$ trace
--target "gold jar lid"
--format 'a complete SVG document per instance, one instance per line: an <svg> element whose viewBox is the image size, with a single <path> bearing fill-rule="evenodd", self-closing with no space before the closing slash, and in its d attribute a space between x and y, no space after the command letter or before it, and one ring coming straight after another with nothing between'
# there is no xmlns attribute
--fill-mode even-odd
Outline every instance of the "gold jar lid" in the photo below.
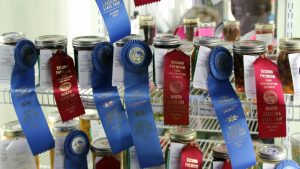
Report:
<svg viewBox="0 0 300 169"><path fill-rule="evenodd" d="M85 114L79 117L79 119L88 120L99 120L99 118L97 110L91 109L85 109Z"/></svg>
<svg viewBox="0 0 300 169"><path fill-rule="evenodd" d="M5 137L12 137L10 138L20 137L24 136L21 126L17 120L16 121L12 121L4 124L0 127L1 135Z"/></svg>
<svg viewBox="0 0 300 169"><path fill-rule="evenodd" d="M255 24L255 29L260 30L274 30L275 28L275 24L271 23L259 23Z"/></svg>
<svg viewBox="0 0 300 169"><path fill-rule="evenodd" d="M217 37L204 36L202 37L194 37L193 42L194 45L197 46L201 46L199 45L209 47L214 47L218 46L221 42L221 39Z"/></svg>
<svg viewBox="0 0 300 169"><path fill-rule="evenodd" d="M229 157L228 151L227 147L225 143L220 143L218 144L217 144L212 147L213 155L214 158L224 159L228 159Z"/></svg>
<svg viewBox="0 0 300 169"><path fill-rule="evenodd" d="M279 46L279 47L281 50L296 51L300 50L300 38L282 38L284 39L280 39Z"/></svg>
<svg viewBox="0 0 300 169"><path fill-rule="evenodd" d="M265 42L254 40L246 40L244 41L239 41L234 43L233 46L233 51L238 53L249 54L254 54L265 53L267 49L266 44Z"/></svg>
<svg viewBox="0 0 300 169"><path fill-rule="evenodd" d="M215 27L216 26L216 22L203 22L199 21L198 23L198 27L202 28L203 27Z"/></svg>
<svg viewBox="0 0 300 169"><path fill-rule="evenodd" d="M73 47L92 47L92 48L96 46L97 44L98 43L103 42L107 40L105 37L95 36L81 36L73 38L72 43Z"/></svg>
<svg viewBox="0 0 300 169"><path fill-rule="evenodd" d="M97 139L93 141L92 140L91 147L91 151L101 156L105 156L105 155L113 153L111 151L111 149L109 143L107 139L108 138L99 138Z"/></svg>
<svg viewBox="0 0 300 169"><path fill-rule="evenodd" d="M0 43L9 44L14 44L18 42L20 40L25 38L26 37L25 33L21 32L7 32L9 33L4 33L0 35Z"/></svg>
<svg viewBox="0 0 300 169"><path fill-rule="evenodd" d="M52 129L56 132L71 132L69 131L75 130L77 129L79 124L77 120L70 120L66 122L60 121L59 121L54 124L54 128Z"/></svg>
<svg viewBox="0 0 300 169"><path fill-rule="evenodd" d="M119 46L123 47L125 43L129 41L130 40L143 40L143 37L140 35L135 34L131 34L123 38L116 42L116 45Z"/></svg>
<svg viewBox="0 0 300 169"><path fill-rule="evenodd" d="M49 47L66 46L67 44L67 37L62 35L43 35L45 36L40 36L35 39L35 44L37 48L48 47Z"/></svg>
<svg viewBox="0 0 300 169"><path fill-rule="evenodd" d="M184 18L183 20L183 24L186 25L193 25L197 26L198 22L199 22L200 18Z"/></svg>
<svg viewBox="0 0 300 169"><path fill-rule="evenodd" d="M55 122L61 121L61 117L58 111L53 111L55 112L51 112L47 114L47 117L48 121L52 123L57 123Z"/></svg>
<svg viewBox="0 0 300 169"><path fill-rule="evenodd" d="M240 26L240 22L238 21L224 21L223 24L225 26Z"/></svg>
<svg viewBox="0 0 300 169"><path fill-rule="evenodd" d="M285 148L279 147L281 146L271 145L265 145L260 148L258 154L259 158L264 162L273 162L280 161L286 159L286 153L284 149Z"/></svg>
<svg viewBox="0 0 300 169"><path fill-rule="evenodd" d="M172 141L183 143L187 143L195 139L196 139L197 135L196 131L195 130L188 127L175 127L171 130L170 135L171 142Z"/></svg>
<svg viewBox="0 0 300 169"><path fill-rule="evenodd" d="M139 21L139 25L142 26L154 26L155 24L155 22L153 16L149 15L139 15L138 17Z"/></svg>

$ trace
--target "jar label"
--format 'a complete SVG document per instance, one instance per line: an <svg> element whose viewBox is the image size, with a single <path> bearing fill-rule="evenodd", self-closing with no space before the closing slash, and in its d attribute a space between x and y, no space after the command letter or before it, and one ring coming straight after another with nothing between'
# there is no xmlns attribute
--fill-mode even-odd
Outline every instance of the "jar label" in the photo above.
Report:
<svg viewBox="0 0 300 169"><path fill-rule="evenodd" d="M210 103L205 100L208 96L209 95L204 94L200 96L200 99L199 96L195 96L191 95L190 98L190 102L193 104L190 104L191 108L191 113L194 115L202 116L200 115L209 116L216 116L215 110L214 109Z"/></svg>
<svg viewBox="0 0 300 169"><path fill-rule="evenodd" d="M39 65L40 63L40 87L45 89L52 88L51 70L50 63L50 59L51 59L53 55L53 51L51 50L40 50Z"/></svg>
<svg viewBox="0 0 300 169"><path fill-rule="evenodd" d="M106 135L103 128L102 124L97 120L92 120L90 121L91 125L91 129L90 129L92 140L94 140L98 138L102 138L107 136Z"/></svg>
<svg viewBox="0 0 300 169"><path fill-rule="evenodd" d="M133 147L131 148L130 149L130 159L129 157L130 163L130 169L140 169L140 168L137 157L135 148Z"/></svg>
<svg viewBox="0 0 300 169"><path fill-rule="evenodd" d="M245 55L243 56L244 68L244 78L245 92L248 99L256 99L256 94L255 77L253 64L254 62L258 57L258 56L249 55Z"/></svg>
<svg viewBox="0 0 300 169"><path fill-rule="evenodd" d="M290 67L291 68L291 72L293 83L294 93L295 95L299 95L300 93L300 53L296 53L294 54L290 54L288 55Z"/></svg>
<svg viewBox="0 0 300 169"><path fill-rule="evenodd" d="M3 84L10 85L10 81L14 65L15 65L14 54L14 50L15 46L8 45L2 44L0 44L0 83Z"/></svg>
<svg viewBox="0 0 300 169"><path fill-rule="evenodd" d="M269 33L265 34L256 34L256 40L262 41L266 43L268 45L272 45L273 43L273 34Z"/></svg>
<svg viewBox="0 0 300 169"><path fill-rule="evenodd" d="M79 85L81 89L86 88L91 88L91 79L93 67L92 62L92 51L78 51L78 79Z"/></svg>
<svg viewBox="0 0 300 169"><path fill-rule="evenodd" d="M180 169L181 165L181 152L185 145L180 143L175 143L171 142L170 147L169 160L168 158L169 168L167 169Z"/></svg>
<svg viewBox="0 0 300 169"><path fill-rule="evenodd" d="M154 57L155 73L154 78L155 78L154 80L158 88L162 88L163 87L164 79L164 60L166 53L167 55L168 49L165 49L155 48L154 53Z"/></svg>
<svg viewBox="0 0 300 169"><path fill-rule="evenodd" d="M122 48L123 47L119 47L116 45L114 45L113 59L113 63L112 78L112 86L116 86L123 85L124 81L124 69L122 63L121 65L120 56Z"/></svg>
<svg viewBox="0 0 300 169"><path fill-rule="evenodd" d="M263 169L275 169L276 168L276 164L267 163L263 163L262 168Z"/></svg>
<svg viewBox="0 0 300 169"><path fill-rule="evenodd" d="M212 169L222 169L222 168L224 164L224 162L220 161L213 161L212 164Z"/></svg>
<svg viewBox="0 0 300 169"><path fill-rule="evenodd" d="M65 137L63 136L55 136L55 147L54 154L55 152L54 161L54 168L57 169L65 169L65 158L64 145Z"/></svg>
<svg viewBox="0 0 300 169"><path fill-rule="evenodd" d="M194 75L193 80L193 86L194 88L207 90L207 86L208 68L208 61L209 55L211 51L211 49L203 46L200 46L196 62L196 66Z"/></svg>

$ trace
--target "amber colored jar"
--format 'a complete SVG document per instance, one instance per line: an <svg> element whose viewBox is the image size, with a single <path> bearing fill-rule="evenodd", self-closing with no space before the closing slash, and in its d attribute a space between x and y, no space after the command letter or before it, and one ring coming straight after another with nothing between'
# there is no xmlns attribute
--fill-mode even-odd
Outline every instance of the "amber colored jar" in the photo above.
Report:
<svg viewBox="0 0 300 169"><path fill-rule="evenodd" d="M12 141L16 139L21 138L26 139L24 135L21 127L18 121L16 120L17 121L13 121L6 123L0 127L1 136L1 140L7 140ZM41 168L40 167L39 160L39 155L35 156L35 160L37 169Z"/></svg>
<svg viewBox="0 0 300 169"><path fill-rule="evenodd" d="M292 81L291 67L289 61L289 54L298 53L300 53L300 38L289 38L285 39L280 39L279 45L280 51L280 52L277 58L277 62L280 78L282 85L284 93L289 94L294 94L293 79Z"/></svg>
<svg viewBox="0 0 300 169"><path fill-rule="evenodd" d="M79 124L80 130L86 133L91 143L92 140L90 132L91 126L91 120L97 120L98 122L99 118L97 111L92 109L86 109L85 112L85 114L79 117Z"/></svg>
<svg viewBox="0 0 300 169"><path fill-rule="evenodd" d="M224 21L223 29L223 33L224 39L225 41L234 42L239 40L240 38L240 22L238 21Z"/></svg>
<svg viewBox="0 0 300 169"><path fill-rule="evenodd" d="M197 30L199 18L184 18L183 21L184 26L184 30L187 42L188 41L193 41L194 35Z"/></svg>
<svg viewBox="0 0 300 169"><path fill-rule="evenodd" d="M259 55L265 55L266 51L266 43L261 41L251 40L245 40L247 41L242 41L234 43L233 48L234 69L235 81L236 91L241 92L245 92L244 81L244 55L253 55L253 57Z"/></svg>
<svg viewBox="0 0 300 169"><path fill-rule="evenodd" d="M255 23L256 40L262 41L266 43L268 48L268 52L271 53L273 51L273 47L274 35L275 25L270 23L257 23L256 25Z"/></svg>
<svg viewBox="0 0 300 169"><path fill-rule="evenodd" d="M156 36L156 31L155 22L153 16L149 15L140 15L138 16L139 20L140 34L144 37L144 41L149 45L152 45L154 40L155 34Z"/></svg>

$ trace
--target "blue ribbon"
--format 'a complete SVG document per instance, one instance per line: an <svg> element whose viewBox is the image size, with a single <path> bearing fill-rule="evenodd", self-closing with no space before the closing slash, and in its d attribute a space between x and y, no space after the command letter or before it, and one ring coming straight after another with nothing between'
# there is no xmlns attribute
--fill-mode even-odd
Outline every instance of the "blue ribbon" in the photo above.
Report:
<svg viewBox="0 0 300 169"><path fill-rule="evenodd" d="M113 43L121 39L130 34L131 30L130 20L129 19L123 0L115 0L111 1L103 0L96 0L97 5L101 13L108 31L109 32L110 42Z"/></svg>
<svg viewBox="0 0 300 169"><path fill-rule="evenodd" d="M66 157L65 166L66 169L88 169L87 156L88 153L90 148L89 140L87 136L83 131L75 130L71 132L70 132L66 138L64 142L64 149Z"/></svg>
<svg viewBox="0 0 300 169"><path fill-rule="evenodd" d="M120 152L133 146L133 142L129 125L127 117L119 96L117 88L112 86L112 72L113 50L113 46L106 42L104 42L97 45L94 49L92 56L93 64L94 66L92 74L92 84L94 100L98 112L105 132L111 148L113 153L116 154Z"/></svg>
<svg viewBox="0 0 300 169"><path fill-rule="evenodd" d="M295 161L291 160L283 160L277 164L275 168L276 169L300 169L300 167Z"/></svg>
<svg viewBox="0 0 300 169"><path fill-rule="evenodd" d="M232 57L228 50L222 47L218 47L213 49L209 57L210 72L208 76L208 91L209 93L221 127L223 135L229 154L233 168L238 169L244 169L256 164L256 158L252 142L242 106L228 78L232 72Z"/></svg>
<svg viewBox="0 0 300 169"><path fill-rule="evenodd" d="M11 79L11 93L13 105L22 128L34 156L50 149L54 148L54 140L51 133L36 95L35 88L34 66L36 62L37 58L37 51L34 45L31 41L27 40L22 40L17 43L14 53L15 63Z"/></svg>
<svg viewBox="0 0 300 169"><path fill-rule="evenodd" d="M153 115L152 107L150 103L149 79L148 74L148 67L151 61L152 57L151 51L149 47L143 42L139 40L131 40L126 43L123 48L121 52L121 62L124 67L124 75L125 93L124 97L125 101L126 109L129 121L133 139L135 146L138 158L139 163L141 168L145 168L159 165L164 163L162 152Z"/></svg>

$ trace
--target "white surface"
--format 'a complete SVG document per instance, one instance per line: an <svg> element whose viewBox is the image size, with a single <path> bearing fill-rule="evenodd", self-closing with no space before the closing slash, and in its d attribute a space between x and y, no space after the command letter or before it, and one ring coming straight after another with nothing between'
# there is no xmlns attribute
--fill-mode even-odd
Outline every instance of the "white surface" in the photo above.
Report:
<svg viewBox="0 0 300 169"><path fill-rule="evenodd" d="M0 44L0 83L9 85L15 62L14 57L14 46L8 45Z"/></svg>
<svg viewBox="0 0 300 169"><path fill-rule="evenodd" d="M300 71L299 73L300 69L300 53L295 53L297 54L289 54L289 62L290 64L292 77L294 90L295 95L299 95L300 93Z"/></svg>
<svg viewBox="0 0 300 169"><path fill-rule="evenodd" d="M258 56L246 55L243 56L244 66L244 77L245 91L247 98L251 99L255 99L256 97L256 86L255 79L254 66L254 62Z"/></svg>
<svg viewBox="0 0 300 169"><path fill-rule="evenodd" d="M92 60L92 50L88 50L90 51L78 51L78 77L79 85L81 89L91 88L91 80L93 67Z"/></svg>
<svg viewBox="0 0 300 169"><path fill-rule="evenodd" d="M168 50L168 49L155 48L154 51L154 58L155 64L154 62L155 68L155 81L158 88L163 88L164 80L164 65L165 55L167 54Z"/></svg>
<svg viewBox="0 0 300 169"><path fill-rule="evenodd" d="M211 49L203 46L200 46L197 58L196 64L193 81L193 87L195 88L202 89L206 89L207 91L207 86L208 68L208 61L209 55L211 51Z"/></svg>
<svg viewBox="0 0 300 169"><path fill-rule="evenodd" d="M170 146L170 156L169 165L169 169L180 169L181 153L182 150L184 146L184 144L176 143L171 143Z"/></svg>
<svg viewBox="0 0 300 169"><path fill-rule="evenodd" d="M113 61L112 79L112 85L115 86L122 85L124 82L124 70L123 66L120 61L120 56L122 48L123 47L119 47L114 44Z"/></svg>
<svg viewBox="0 0 300 169"><path fill-rule="evenodd" d="M65 137L60 136L56 136L55 139L55 154L54 165L54 169L65 169L65 160L64 145Z"/></svg>
<svg viewBox="0 0 300 169"><path fill-rule="evenodd" d="M52 88L51 70L50 63L50 59L52 58L53 54L52 50L40 50L40 85L41 87L46 89L48 88Z"/></svg>

